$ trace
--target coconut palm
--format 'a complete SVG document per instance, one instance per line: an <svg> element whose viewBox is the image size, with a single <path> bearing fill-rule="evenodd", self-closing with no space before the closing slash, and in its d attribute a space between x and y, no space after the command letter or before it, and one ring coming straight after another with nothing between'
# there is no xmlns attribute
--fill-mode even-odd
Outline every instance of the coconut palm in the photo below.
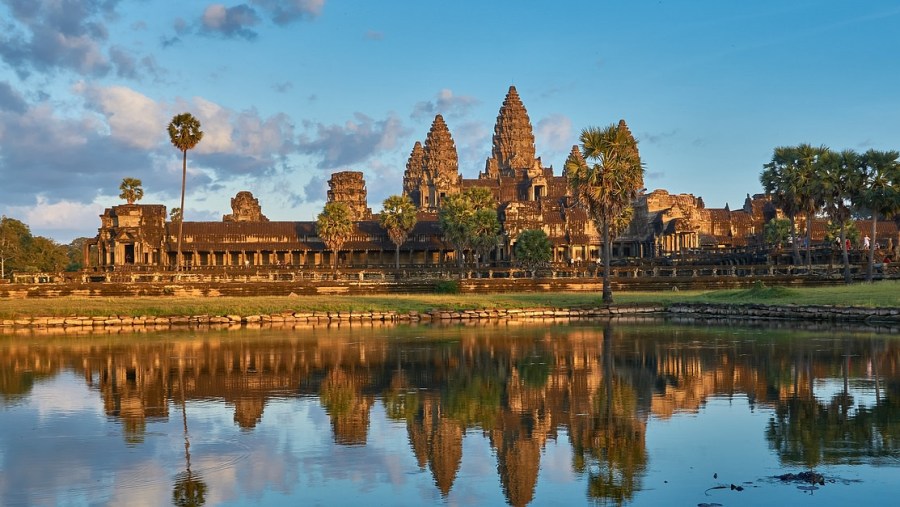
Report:
<svg viewBox="0 0 900 507"><path fill-rule="evenodd" d="M345 203L333 201L326 204L317 218L316 229L318 235L332 252L333 256L332 261L334 271L336 275L338 253L343 245L351 236L354 228L349 207Z"/></svg>
<svg viewBox="0 0 900 507"><path fill-rule="evenodd" d="M407 196L401 196L395 195L387 198L383 203L383 210L380 216L380 223L387 231L389 237L396 247L395 254L395 260L396 268L400 269L400 248L417 223L416 209L411 199Z"/></svg>
<svg viewBox="0 0 900 507"><path fill-rule="evenodd" d="M183 163L180 210L182 210L182 220L179 220L176 263L179 270L183 265L182 251L183 225L183 216L186 180L186 157L187 151L194 148L202 139L204 133L200 130L201 125L199 120L189 113L185 112L174 116L167 128L171 143L183 154Z"/></svg>
<svg viewBox="0 0 900 507"><path fill-rule="evenodd" d="M861 156L863 182L855 199L859 208L871 211L872 223L870 233L871 237L866 275L867 281L872 281L877 230L876 225L879 217L890 218L900 215L900 154L896 151L880 151L871 149Z"/></svg>
<svg viewBox="0 0 900 507"><path fill-rule="evenodd" d="M130 205L143 198L144 193L141 180L135 178L127 177L122 180L119 188L121 192L119 196L120 198L125 200Z"/></svg>
<svg viewBox="0 0 900 507"><path fill-rule="evenodd" d="M604 267L603 280L603 302L609 304L613 301L609 278L611 249L611 231L642 190L644 169L636 142L623 119L617 125L610 125L604 128L590 127L583 130L580 135L581 151L575 146L565 164L565 170L570 189L602 235Z"/></svg>

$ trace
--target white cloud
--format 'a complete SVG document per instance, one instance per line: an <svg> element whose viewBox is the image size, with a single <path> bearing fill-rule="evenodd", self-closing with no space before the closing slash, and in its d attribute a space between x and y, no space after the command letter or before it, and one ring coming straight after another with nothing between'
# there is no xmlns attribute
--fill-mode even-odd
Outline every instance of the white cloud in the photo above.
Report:
<svg viewBox="0 0 900 507"><path fill-rule="evenodd" d="M103 114L109 127L111 136L127 145L143 149L150 149L159 145L165 138L166 112L163 106L141 93L123 86L98 87L80 83L75 86L75 92L85 96L88 107Z"/></svg>
<svg viewBox="0 0 900 507"><path fill-rule="evenodd" d="M559 114L553 114L540 120L537 124L535 133L537 148L539 154L543 151L551 153L559 153L568 152L573 144L577 141L574 137L572 121L569 117Z"/></svg>
<svg viewBox="0 0 900 507"><path fill-rule="evenodd" d="M38 195L32 205L9 206L7 214L18 217L31 228L33 234L43 236L52 237L58 241L65 243L78 236L91 236L95 234L99 224L99 216L104 210L104 206L96 203L83 203L66 200L62 200L51 203L44 195Z"/></svg>

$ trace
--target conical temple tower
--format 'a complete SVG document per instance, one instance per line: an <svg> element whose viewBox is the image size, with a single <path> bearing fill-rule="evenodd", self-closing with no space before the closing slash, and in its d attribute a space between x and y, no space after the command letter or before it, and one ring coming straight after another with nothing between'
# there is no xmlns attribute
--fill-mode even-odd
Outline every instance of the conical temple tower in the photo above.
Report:
<svg viewBox="0 0 900 507"><path fill-rule="evenodd" d="M535 140L531 123L526 110L515 87L511 85L500 109L494 129L492 155L486 162L485 171L481 174L481 178L495 178L499 177L521 179L535 172L540 173L540 160L536 159Z"/></svg>

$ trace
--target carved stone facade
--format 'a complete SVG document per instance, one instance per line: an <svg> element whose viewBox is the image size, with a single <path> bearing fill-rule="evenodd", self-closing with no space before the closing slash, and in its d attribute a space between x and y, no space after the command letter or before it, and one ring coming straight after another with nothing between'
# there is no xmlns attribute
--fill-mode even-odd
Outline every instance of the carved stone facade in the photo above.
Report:
<svg viewBox="0 0 900 507"><path fill-rule="evenodd" d="M424 142L416 142L411 151L402 180L402 193L410 198L419 210L418 223L401 248L401 263L423 266L454 265L458 253L444 240L437 214L443 197L475 187L486 188L495 199L501 229L501 242L486 261L504 263L513 260L515 243L522 230L541 229L548 235L553 246L553 262L571 264L594 262L600 258L601 242L594 224L569 191L565 173L558 176L536 156L535 139L529 116L515 87L510 86L495 122L491 153L482 172L470 179L461 177L457 150L450 130L441 114L436 115ZM346 202L355 217L355 231L340 253L329 252L316 233L314 221L288 222L268 222L251 192L239 192L232 201L232 213L223 217L223 222L184 222L184 252L190 266L318 266L330 264L336 254L340 265L391 267L395 247L368 206L366 186L362 172L346 171L334 173L328 183L328 201ZM671 194L663 189L639 196L633 205L633 219L628 228L612 241L613 256L637 258L672 255L690 251L726 251L754 245L761 238L763 225L779 213L763 195L748 196L742 209L709 209L693 194ZM166 222L164 205L121 205L105 210L97 239L90 242L84 256L88 266L150 265L174 266L177 228Z"/></svg>
<svg viewBox="0 0 900 507"><path fill-rule="evenodd" d="M222 216L224 222L267 222L269 219L262 214L258 199L254 198L251 192L247 191L240 191L235 197L231 199L232 214Z"/></svg>
<svg viewBox="0 0 900 507"><path fill-rule="evenodd" d="M333 173L328 182L329 188L327 194L328 202L341 202L347 205L350 210L354 220L370 220L372 217L372 212L367 203L367 192L363 174L362 172L352 171L345 171L341 172Z"/></svg>

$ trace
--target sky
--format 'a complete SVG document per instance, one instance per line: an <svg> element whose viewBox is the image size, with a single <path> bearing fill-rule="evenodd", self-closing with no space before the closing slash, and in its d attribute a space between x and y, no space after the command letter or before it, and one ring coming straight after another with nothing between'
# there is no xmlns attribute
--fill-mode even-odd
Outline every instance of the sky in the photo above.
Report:
<svg viewBox="0 0 900 507"><path fill-rule="evenodd" d="M34 233L66 243L77 237L96 236L102 210L121 203L118 186L126 176L143 180L143 204L179 205L182 154L170 144L165 127L174 115L189 111L201 121L204 139L189 153L185 220L221 220L237 191L251 190L270 220L314 220L324 205L330 174L347 170L364 172L370 207L377 213L385 197L402 192L402 174L415 141L424 141L436 113L443 115L457 146L462 177L473 178L484 168L499 108L511 84L516 87L534 127L537 155L558 175L582 128L626 121L639 142L647 188L701 196L707 207L740 207L747 195L762 192L758 177L776 146L806 143L840 149L900 149L900 3L895 1L761 0L746 2L716 0L655 1L557 0L553 2L491 1L248 0L219 3L202 0L0 0L0 213L27 223Z"/></svg>

